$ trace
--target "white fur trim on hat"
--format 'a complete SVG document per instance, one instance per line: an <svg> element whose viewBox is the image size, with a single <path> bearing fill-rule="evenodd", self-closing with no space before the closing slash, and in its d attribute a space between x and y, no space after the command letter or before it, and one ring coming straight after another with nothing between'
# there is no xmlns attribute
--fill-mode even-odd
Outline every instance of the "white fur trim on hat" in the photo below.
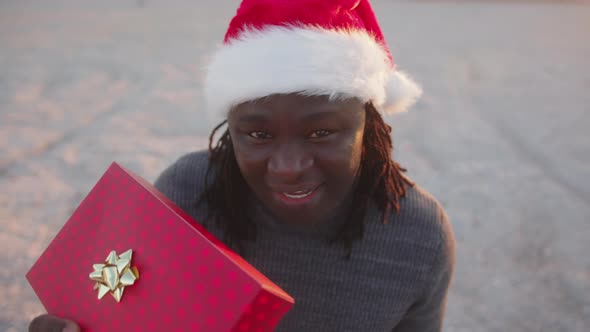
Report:
<svg viewBox="0 0 590 332"><path fill-rule="evenodd" d="M225 118L232 107L240 103L278 93L300 93L304 95L327 95L334 99L349 97L356 97L365 102L371 101L376 108L384 113L392 113L404 111L416 102L422 92L421 88L410 78L403 73L393 68L386 52L367 31L341 30L329 30L313 27L275 27L258 30L251 29L242 32L239 38L223 45L214 55L207 69L204 90L207 108L216 117Z"/></svg>

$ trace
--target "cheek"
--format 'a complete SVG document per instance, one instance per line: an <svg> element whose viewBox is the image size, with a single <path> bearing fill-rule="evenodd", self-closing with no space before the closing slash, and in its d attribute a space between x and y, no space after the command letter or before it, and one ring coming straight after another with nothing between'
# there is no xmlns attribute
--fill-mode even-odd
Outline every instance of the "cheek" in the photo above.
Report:
<svg viewBox="0 0 590 332"><path fill-rule="evenodd" d="M355 134L349 143L347 147L347 168L346 168L350 177L354 180L359 170L362 158L363 148L363 137L364 131L359 129Z"/></svg>
<svg viewBox="0 0 590 332"><path fill-rule="evenodd" d="M350 169L352 173L356 176L360 167L363 151L363 139L364 131L359 131L355 137L353 143L351 144L350 161Z"/></svg>
<svg viewBox="0 0 590 332"><path fill-rule="evenodd" d="M236 161L241 172L247 183L251 186L255 185L255 182L261 180L266 168L266 155L260 150L248 148L247 145L237 142L232 142Z"/></svg>
<svg viewBox="0 0 590 332"><path fill-rule="evenodd" d="M317 155L322 161L321 164L325 167L322 167L325 173L333 178L336 184L342 189L343 186L350 186L355 180L359 170L362 157L362 132L351 137L337 146L333 146L329 150Z"/></svg>

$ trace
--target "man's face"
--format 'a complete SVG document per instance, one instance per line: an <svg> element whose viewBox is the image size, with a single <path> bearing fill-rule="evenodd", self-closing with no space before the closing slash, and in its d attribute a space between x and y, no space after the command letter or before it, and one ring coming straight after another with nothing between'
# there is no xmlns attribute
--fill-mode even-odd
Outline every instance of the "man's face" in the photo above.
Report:
<svg viewBox="0 0 590 332"><path fill-rule="evenodd" d="M340 101L329 101L327 97L306 97L294 94L270 96L253 102L243 103L230 112L228 119L229 129L238 165L245 180L256 196L273 215L281 222L293 224L316 224L324 221L333 216L350 194L360 165L365 121L364 105L358 99L351 99Z"/></svg>

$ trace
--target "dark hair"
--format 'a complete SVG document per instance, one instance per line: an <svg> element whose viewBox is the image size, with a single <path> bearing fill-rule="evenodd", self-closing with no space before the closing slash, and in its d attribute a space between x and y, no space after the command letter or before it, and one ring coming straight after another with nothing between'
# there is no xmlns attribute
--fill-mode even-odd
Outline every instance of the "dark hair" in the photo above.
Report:
<svg viewBox="0 0 590 332"><path fill-rule="evenodd" d="M371 103L366 103L365 108L366 118L361 163L352 198L352 211L332 241L342 243L350 256L353 242L363 236L365 216L371 198L382 213L382 222L386 223L392 209L398 212L400 208L400 199L405 195L407 187L415 185L401 173L407 171L392 160L393 144L391 134L392 128L384 122L381 116ZM197 206L205 202L208 213L206 223L215 220L224 232L225 242L243 255L244 241L256 240L256 224L245 214L249 188L242 176L235 157L232 143L228 129L223 133L214 147L214 136L227 121L224 121L211 132L209 143L209 164L207 172L206 189L196 202Z"/></svg>

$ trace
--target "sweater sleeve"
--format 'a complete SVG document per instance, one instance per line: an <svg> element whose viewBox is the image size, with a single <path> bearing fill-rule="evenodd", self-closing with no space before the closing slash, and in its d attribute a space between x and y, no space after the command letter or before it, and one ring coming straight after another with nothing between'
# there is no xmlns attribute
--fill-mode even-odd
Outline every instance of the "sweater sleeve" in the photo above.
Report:
<svg viewBox="0 0 590 332"><path fill-rule="evenodd" d="M448 218L442 207L439 207L436 215L437 223L440 228L440 241L431 268L430 278L426 280L426 284L422 295L411 307L404 317L393 330L393 332L404 332L419 331L423 332L438 331L442 331L443 319L444 317L448 291L455 266L455 241Z"/></svg>

